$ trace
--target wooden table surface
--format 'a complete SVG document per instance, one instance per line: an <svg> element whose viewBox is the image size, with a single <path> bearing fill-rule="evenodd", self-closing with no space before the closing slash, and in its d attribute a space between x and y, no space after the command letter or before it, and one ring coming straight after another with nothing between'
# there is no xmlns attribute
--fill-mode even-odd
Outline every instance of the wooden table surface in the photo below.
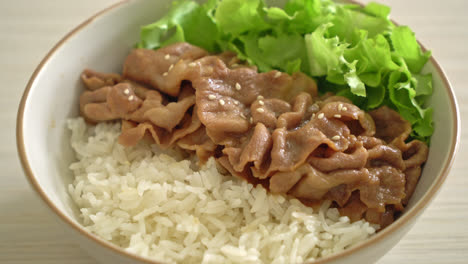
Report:
<svg viewBox="0 0 468 264"><path fill-rule="evenodd" d="M36 66L47 52L61 37L78 24L96 12L116 2L116 0L82 0L78 1L42 0L33 1L27 0L5 1L0 1L0 124L4 127L0 131L0 263L17 264L21 263L56 264L62 263L87 264L97 263L92 259L57 228L50 211L43 206L26 181L18 160L15 142L15 127L17 107L25 85ZM466 70L468 62L468 0L379 0L393 7L392 17L400 23L410 25L415 32L419 40L432 50L435 57L446 71L457 95L462 119L462 139L456 160L449 176L440 193L415 226L398 245L380 260L378 264L403 263L421 264L440 263L468 263L468 161L468 141L462 140L467 136L468 112L468 71Z"/></svg>

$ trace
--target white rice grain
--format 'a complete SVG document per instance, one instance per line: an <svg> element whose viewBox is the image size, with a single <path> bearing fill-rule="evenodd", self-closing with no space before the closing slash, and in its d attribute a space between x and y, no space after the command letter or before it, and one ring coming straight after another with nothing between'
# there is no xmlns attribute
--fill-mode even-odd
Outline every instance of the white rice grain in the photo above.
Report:
<svg viewBox="0 0 468 264"><path fill-rule="evenodd" d="M69 165L75 176L74 182L68 186L69 194L80 210L82 223L87 230L131 252L166 263L298 263L315 259L341 251L354 245L374 234L378 226L371 225L363 220L351 223L348 217L341 217L337 209L330 208L330 202L324 202L317 213L296 199L268 193L262 186L255 187L242 180L218 173L214 159L210 159L206 165L198 171L193 171L191 161L182 160L182 155L173 150L161 151L156 146L141 142L137 146L125 148L117 143L121 125L115 123L101 123L95 126L87 126L82 118L69 120L68 127L72 131L71 142L78 161Z"/></svg>

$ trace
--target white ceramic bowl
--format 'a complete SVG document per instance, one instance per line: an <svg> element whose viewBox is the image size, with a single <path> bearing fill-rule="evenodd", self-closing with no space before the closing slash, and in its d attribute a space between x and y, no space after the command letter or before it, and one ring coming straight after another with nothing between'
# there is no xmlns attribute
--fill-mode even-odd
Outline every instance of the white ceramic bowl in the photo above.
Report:
<svg viewBox="0 0 468 264"><path fill-rule="evenodd" d="M17 141L19 155L26 175L35 190L77 240L79 244L93 256L105 263L157 263L148 259L131 254L105 241L85 230L79 222L78 211L67 192L67 185L72 182L72 174L68 167L74 156L69 143L69 135L65 122L68 118L78 116L78 97L83 88L79 78L81 72L86 66L101 71L118 72L125 57L139 37L139 26L153 22L168 10L171 0L136 0L121 2L102 11L80 25L61 40L47 55L39 65L32 76L25 90L19 109L17 123ZM439 190L446 177L451 166L459 137L459 117L455 98L447 78L435 60L431 59L423 72L432 72L434 79L434 93L431 104L434 109L435 132L433 136L428 160L417 188L404 214L391 225L371 238L359 245L343 252L320 260L315 263L368 263L376 261L395 245L412 226Z"/></svg>

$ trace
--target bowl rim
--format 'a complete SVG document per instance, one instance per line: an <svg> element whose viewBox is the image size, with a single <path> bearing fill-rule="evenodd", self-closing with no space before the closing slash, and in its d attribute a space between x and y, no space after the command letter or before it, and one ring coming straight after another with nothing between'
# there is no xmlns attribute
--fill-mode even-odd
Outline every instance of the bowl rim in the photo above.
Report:
<svg viewBox="0 0 468 264"><path fill-rule="evenodd" d="M24 114L30 91L37 77L47 63L57 50L59 50L69 39L89 25L98 18L117 8L122 7L127 3L133 2L133 0L120 0L120 1L96 13L70 31L55 44L41 61L32 74L26 86L21 99L17 113L16 136L18 155L24 172L30 184L36 192L48 206L61 220L69 225L76 231L85 237L90 241L94 242L124 257L150 264L159 264L158 260L153 260L149 258L125 251L124 249L113 244L84 229L84 227L66 215L50 200L32 172L26 152L26 147L24 143L23 122L24 124ZM430 61L441 78L447 93L449 97L452 116L454 123L452 135L453 140L450 148L450 152L447 160L441 172L420 200L409 211L404 213L400 218L377 234L371 237L355 246L336 254L316 260L313 264L323 264L341 259L382 240L391 233L410 223L410 220L415 218L422 213L436 195L445 181L453 164L455 155L459 146L460 136L460 122L459 109L452 86L444 71L434 57L430 56ZM359 5L364 5L354 0L344 0L347 2ZM427 50L422 44L418 41L423 50ZM392 20L392 23L399 24Z"/></svg>

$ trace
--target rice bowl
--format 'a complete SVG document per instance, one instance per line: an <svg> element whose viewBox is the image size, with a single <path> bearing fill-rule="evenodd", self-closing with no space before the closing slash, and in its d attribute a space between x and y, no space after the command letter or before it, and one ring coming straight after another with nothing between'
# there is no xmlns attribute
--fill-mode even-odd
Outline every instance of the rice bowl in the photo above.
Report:
<svg viewBox="0 0 468 264"><path fill-rule="evenodd" d="M48 71L56 71L53 67L58 59L67 54L72 54L68 48L85 36L89 37L86 26L83 31L75 34L73 38L68 37L67 45L63 45L56 49L54 55L46 59L33 77L23 98L18 121L18 144L24 168L32 183L49 205L64 219L83 235L79 235L84 242L83 246L98 252L95 256L112 254L116 254L118 260L122 256L128 260L152 263L147 259L138 257L131 253L125 253L91 234L80 226L76 220L80 220L72 213L74 207L66 202L67 198L63 194L62 189L67 187L72 182L66 172L57 173L64 167L58 164L63 163L55 158L55 153L65 153L66 157L71 157L69 150L63 148L50 140L59 140L67 134L62 130L51 130L52 136L47 137L47 142L37 141L39 145L34 144L30 141L45 133L50 129L39 124L49 124L50 113L49 108L38 107L35 100L40 100L37 91L44 88L44 95L52 101L57 101L55 90L76 79L76 70L66 70L74 76L65 75L65 80L59 84L60 80L49 79L49 83L45 83L44 76L48 76ZM409 225L428 203L442 182L452 160L457 138L457 111L449 86L433 60L427 70L432 72L440 78L435 82L435 87L446 87L447 90L437 89L441 93L434 97L438 100L432 103L438 109L452 109L450 119L441 111L435 111L441 115L435 118L442 127L451 128L444 132L436 130L438 134L433 143L437 152L431 151L430 158L430 166L424 173L422 185L416 193L415 198L409 209L396 223L354 249L345 252L322 260L317 263L348 260L353 259L363 259L363 255L367 256L366 260L377 258L392 245L409 229ZM65 127L65 121L76 114L72 114L73 110L74 93L63 98L65 112L55 112L53 116L59 127ZM90 23L93 29L101 27L107 23L113 17L118 15L121 9L114 9L115 12L111 12ZM138 8L140 13L153 7L142 5L132 4L120 6L132 9ZM49 167L51 172L45 173L43 166L38 164L32 157L43 157L48 159L37 158ZM48 183L47 177L58 177L53 186ZM38 133L33 135L28 132L33 125ZM106 62L106 68L110 69L118 59L113 62ZM75 65L77 69L82 68L77 57ZM94 240L104 247L99 246L84 237ZM441 140L447 140L446 143L437 143ZM50 150L53 155L48 155L46 150ZM44 155L36 154L45 151ZM99 44L94 48L99 49ZM127 47L121 49L126 51ZM36 120L30 119L34 116ZM66 142L69 142L66 135Z"/></svg>

